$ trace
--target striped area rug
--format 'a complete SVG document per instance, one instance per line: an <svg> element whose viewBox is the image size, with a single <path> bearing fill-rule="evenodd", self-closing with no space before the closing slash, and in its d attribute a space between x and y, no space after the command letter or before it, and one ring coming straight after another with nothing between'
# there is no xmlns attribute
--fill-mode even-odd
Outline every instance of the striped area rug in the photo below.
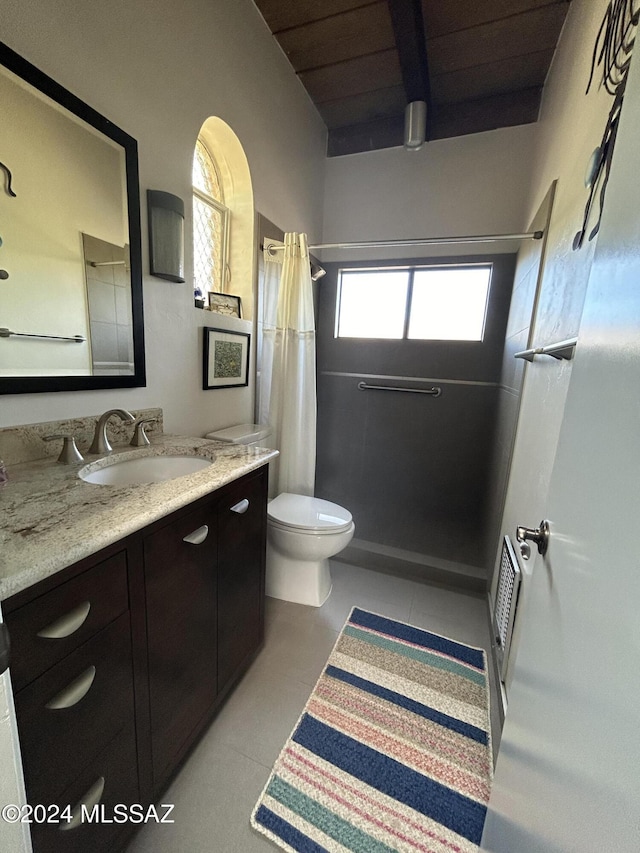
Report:
<svg viewBox="0 0 640 853"><path fill-rule="evenodd" d="M282 751L251 818L252 826L285 850L310 853L322 851L360 853L471 853L479 848L492 777L487 669L484 652L396 621L354 608L296 727Z"/></svg>

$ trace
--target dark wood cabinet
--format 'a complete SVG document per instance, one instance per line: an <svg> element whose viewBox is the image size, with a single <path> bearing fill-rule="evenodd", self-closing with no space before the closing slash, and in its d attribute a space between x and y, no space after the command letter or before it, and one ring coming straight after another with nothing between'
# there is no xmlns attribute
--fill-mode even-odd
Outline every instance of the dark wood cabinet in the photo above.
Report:
<svg viewBox="0 0 640 853"><path fill-rule="evenodd" d="M211 506L207 505L167 524L144 539L144 552L152 761L154 790L161 785L178 761L198 724L212 707L217 694L217 634L216 627L217 541L215 519Z"/></svg>
<svg viewBox="0 0 640 853"><path fill-rule="evenodd" d="M233 681L238 672L263 641L264 611L264 562L266 534L266 477L249 479L230 488L218 506L218 590L217 603L218 625L218 692L222 693Z"/></svg>
<svg viewBox="0 0 640 853"><path fill-rule="evenodd" d="M20 727L21 747L25 760L24 764L25 780L31 799L34 803L46 804L63 792L69 781L75 779L87 763L111 742L120 729L132 722L134 711L129 613L125 613L63 660L16 694L15 705Z"/></svg>
<svg viewBox="0 0 640 853"><path fill-rule="evenodd" d="M24 592L21 596L35 594L32 600L12 612L8 619L12 644L11 671L13 689L17 691L50 667L64 658L129 608L127 576L127 552L121 550L113 556L100 561L75 576L42 594L40 584ZM20 597L16 596L3 605L3 610L10 611Z"/></svg>
<svg viewBox="0 0 640 853"><path fill-rule="evenodd" d="M101 818L113 819L114 807L119 804L128 805L140 802L137 774L135 773L136 743L134 727L131 720L95 757L60 795L47 800L47 805L52 804L63 810L68 804L72 804L72 815L76 822L69 824L72 828L64 829L65 823L34 823L31 828L32 840L34 853L113 853L123 848L132 835L132 825L128 822L105 822ZM83 804L89 820L79 821Z"/></svg>
<svg viewBox="0 0 640 853"><path fill-rule="evenodd" d="M264 573L266 532L267 466L262 467L144 529L2 603L12 643L11 673L29 804L69 806L79 812L83 803L97 803L109 817L114 804L147 804L160 794L217 709L262 645L264 626ZM120 850L135 828L134 824L92 823L64 830L52 824L31 828L35 853L67 853Z"/></svg>

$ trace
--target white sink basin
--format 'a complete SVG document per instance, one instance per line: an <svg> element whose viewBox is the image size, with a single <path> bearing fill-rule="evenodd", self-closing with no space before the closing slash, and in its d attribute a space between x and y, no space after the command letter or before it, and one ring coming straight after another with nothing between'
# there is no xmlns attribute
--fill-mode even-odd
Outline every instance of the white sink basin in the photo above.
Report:
<svg viewBox="0 0 640 853"><path fill-rule="evenodd" d="M86 466L78 471L78 476L88 483L119 486L161 482L197 472L211 465L211 460L195 456L171 455L156 455L119 460L115 459L104 467L95 468L95 463Z"/></svg>

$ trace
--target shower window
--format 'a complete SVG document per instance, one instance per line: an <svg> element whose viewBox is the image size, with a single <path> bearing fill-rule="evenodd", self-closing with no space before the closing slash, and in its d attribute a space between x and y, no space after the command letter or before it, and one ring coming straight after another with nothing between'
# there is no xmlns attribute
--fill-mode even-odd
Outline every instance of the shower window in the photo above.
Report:
<svg viewBox="0 0 640 853"><path fill-rule="evenodd" d="M483 339L492 268L489 263L460 265L354 269L344 269L340 271L338 288L335 337L356 338L478 341Z"/></svg>
<svg viewBox="0 0 640 853"><path fill-rule="evenodd" d="M229 222L229 209L225 206L222 185L214 159L202 141L198 138L193 161L193 227L194 249L194 289L196 296L204 296L209 292L224 292L226 281Z"/></svg>

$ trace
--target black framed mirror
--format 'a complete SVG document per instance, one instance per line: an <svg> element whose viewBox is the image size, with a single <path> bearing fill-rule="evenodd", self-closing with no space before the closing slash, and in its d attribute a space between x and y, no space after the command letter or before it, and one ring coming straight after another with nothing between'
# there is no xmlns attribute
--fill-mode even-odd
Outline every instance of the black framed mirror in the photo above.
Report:
<svg viewBox="0 0 640 853"><path fill-rule="evenodd" d="M0 106L3 118L0 124L0 394L102 389L145 386L145 368L138 157L136 140L5 45L0 42Z"/></svg>

